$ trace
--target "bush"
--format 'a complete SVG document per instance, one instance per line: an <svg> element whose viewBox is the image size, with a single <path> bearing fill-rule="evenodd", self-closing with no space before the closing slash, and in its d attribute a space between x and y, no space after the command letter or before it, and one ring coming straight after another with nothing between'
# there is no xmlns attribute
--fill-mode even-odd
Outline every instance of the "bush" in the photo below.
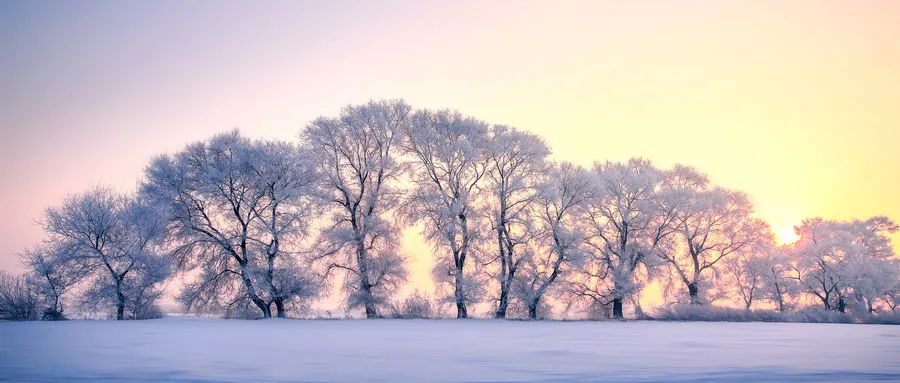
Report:
<svg viewBox="0 0 900 383"><path fill-rule="evenodd" d="M883 312L885 313L872 314L865 316L861 321L862 323L873 324L900 325L900 313L890 312Z"/></svg>
<svg viewBox="0 0 900 383"><path fill-rule="evenodd" d="M856 322L853 317L847 314L836 311L831 311L818 308L807 308L794 312L784 313L785 322L810 323L854 323Z"/></svg>
<svg viewBox="0 0 900 383"><path fill-rule="evenodd" d="M58 321L67 319L64 314L60 311L53 308L46 308L41 316L41 320L50 321Z"/></svg>
<svg viewBox="0 0 900 383"><path fill-rule="evenodd" d="M433 317L433 309L430 300L422 294L417 291L405 299L399 306L395 306L392 317L400 319L425 319Z"/></svg>
<svg viewBox="0 0 900 383"><path fill-rule="evenodd" d="M876 316L871 315L859 320L848 314L816 308L808 308L793 312L783 313L771 310L747 310L735 308L700 305L678 304L659 309L654 319L665 321L754 322L783 322L806 323L872 323L895 324L900 323L900 316L894 316L887 314Z"/></svg>
<svg viewBox="0 0 900 383"><path fill-rule="evenodd" d="M0 319L11 320L39 320L41 311L38 297L36 293L23 277L15 276L0 271Z"/></svg>
<svg viewBox="0 0 900 383"><path fill-rule="evenodd" d="M726 307L721 307L706 305L677 304L659 309L654 319L666 321L704 321L715 322L719 321L724 322L778 322L783 321L782 314L771 310L748 310Z"/></svg>

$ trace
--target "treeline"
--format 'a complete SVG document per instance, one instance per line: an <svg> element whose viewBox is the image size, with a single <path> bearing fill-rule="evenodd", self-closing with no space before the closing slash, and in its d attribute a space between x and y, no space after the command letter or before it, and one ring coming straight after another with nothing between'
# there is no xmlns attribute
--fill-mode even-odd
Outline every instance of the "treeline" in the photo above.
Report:
<svg viewBox="0 0 900 383"><path fill-rule="evenodd" d="M299 132L299 141L251 140L234 131L191 144L176 153L157 156L147 167L134 194L125 194L103 187L69 196L61 204L47 209L41 221L47 238L21 254L29 272L21 276L2 275L0 286L0 315L9 319L63 319L66 299L85 312L114 312L117 319L156 317L164 283L180 272L187 282L177 299L190 311L240 317L296 316L324 294L339 292L348 310L364 313L369 318L392 315L408 317L436 315L436 310L451 310L459 318L468 318L474 305L489 306L493 317L547 317L553 309L579 312L588 317L644 317L637 296L651 280L663 284L666 302L702 305L722 302L744 308L771 307L781 312L808 306L869 316L895 312L900 288L900 268L887 235L899 227L884 216L842 223L813 217L796 227L798 242L778 246L767 223L755 217L746 194L712 184L703 173L685 165L662 169L639 157L625 162L598 162L590 169L549 160L550 150L541 137L506 126L489 124L453 111L414 110L402 101L380 101L345 107L338 116L317 118ZM398 247L401 229L413 225L423 228L434 257L435 302L417 293L398 304L397 294L407 278L407 256Z"/></svg>

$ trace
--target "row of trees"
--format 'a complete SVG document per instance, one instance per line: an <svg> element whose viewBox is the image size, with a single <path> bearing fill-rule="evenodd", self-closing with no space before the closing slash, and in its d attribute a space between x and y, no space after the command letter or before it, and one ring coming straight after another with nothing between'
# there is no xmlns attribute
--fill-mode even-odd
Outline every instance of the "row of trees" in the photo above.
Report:
<svg viewBox="0 0 900 383"><path fill-rule="evenodd" d="M887 235L898 227L883 216L850 223L811 219L796 228L801 240L789 246L776 246L768 224L752 216L752 207L745 194L713 185L704 174L684 165L662 170L644 159L596 164L590 169L549 160L550 150L541 137L506 126L489 124L453 111L414 110L402 101L381 101L344 108L338 117L317 119L301 130L299 143L249 139L234 131L192 144L177 153L157 156L147 167L136 194L124 195L103 187L69 197L59 206L48 209L43 219L47 240L22 254L30 272L17 282L43 301L45 318L62 317L64 296L77 289L83 308L114 308L117 319L150 317L166 282L175 271L183 272L188 282L177 298L189 309L202 312L255 313L261 317L284 316L339 287L349 309L361 309L369 319L384 314L407 278L406 259L398 247L401 228L417 224L434 250L436 295L464 319L474 304L489 304L496 318L525 314L534 319L550 307L577 308L621 319L628 309L641 316L637 298L646 283L661 280L670 299L700 305L729 298L747 307L764 300L783 310L817 298L826 310L873 312L880 307L895 309L900 273ZM421 296L407 305L423 311Z"/></svg>

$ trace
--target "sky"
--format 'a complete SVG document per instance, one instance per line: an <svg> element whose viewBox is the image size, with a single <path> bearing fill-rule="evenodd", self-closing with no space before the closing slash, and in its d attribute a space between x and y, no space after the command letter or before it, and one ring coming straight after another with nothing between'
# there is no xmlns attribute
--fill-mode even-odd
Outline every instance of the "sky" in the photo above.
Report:
<svg viewBox="0 0 900 383"><path fill-rule="evenodd" d="M17 253L42 239L38 221L44 208L58 203L65 196L100 184L133 191L147 162L156 154L175 151L189 143L238 126L248 136L295 140L299 129L317 116L337 114L342 106L383 98L402 98L415 107L456 109L489 122L508 124L544 136L556 159L583 164L642 156L665 168L679 162L705 171L716 184L746 192L761 216L787 241L792 227L807 217L847 219L884 215L900 221L900 2L896 1L543 1L346 1L236 2L230 1L80 2L0 1L0 259L0 270L21 271ZM430 251L410 229L402 242L412 259L413 285L429 279Z"/></svg>

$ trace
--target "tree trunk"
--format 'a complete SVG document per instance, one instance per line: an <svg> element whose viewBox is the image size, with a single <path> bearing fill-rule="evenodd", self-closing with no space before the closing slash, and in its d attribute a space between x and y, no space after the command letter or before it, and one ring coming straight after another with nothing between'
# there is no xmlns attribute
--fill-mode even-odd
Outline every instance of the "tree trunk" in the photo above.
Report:
<svg viewBox="0 0 900 383"><path fill-rule="evenodd" d="M125 307L124 302L122 298L119 298L119 300L117 303L116 320L122 320L124 319L124 315Z"/></svg>
<svg viewBox="0 0 900 383"><path fill-rule="evenodd" d="M846 303L843 296L839 296L838 301L837 310L841 313L845 313L846 307Z"/></svg>
<svg viewBox="0 0 900 383"><path fill-rule="evenodd" d="M622 319L624 318L623 311L623 302L622 298L614 298L612 302L613 304L613 318L616 319Z"/></svg>
<svg viewBox="0 0 900 383"><path fill-rule="evenodd" d="M124 320L125 304L125 297L121 290L121 281L117 279L116 284L116 292L117 296L116 311L116 320Z"/></svg>
<svg viewBox="0 0 900 383"><path fill-rule="evenodd" d="M274 302L276 307L277 313L277 317L280 318L285 318L288 316L287 315L283 299L276 299Z"/></svg>
<svg viewBox="0 0 900 383"><path fill-rule="evenodd" d="M242 280L247 290L248 298L259 308L263 315L263 318L271 318L271 310L268 304L261 299L259 297L255 292L255 290L249 278L244 275L242 275ZM242 274L245 272L242 267Z"/></svg>
<svg viewBox="0 0 900 383"><path fill-rule="evenodd" d="M498 223L497 232L498 248L501 265L501 269L499 274L500 286L500 293L498 305L495 314L495 318L500 319L505 318L508 304L508 288L506 284L506 275L508 267L505 253L503 235L503 226L502 219Z"/></svg>
<svg viewBox="0 0 900 383"><path fill-rule="evenodd" d="M378 315L371 289L371 284L368 277L368 268L367 257L364 240L359 234L356 238L357 252L357 260L359 271L359 288L363 295L365 311L367 319L377 318Z"/></svg>
<svg viewBox="0 0 900 383"><path fill-rule="evenodd" d="M505 280L501 280L501 289L498 306L495 314L495 318L500 319L506 318L507 311L509 298L509 287Z"/></svg>
<svg viewBox="0 0 900 383"><path fill-rule="evenodd" d="M699 290L696 282L693 282L688 284L688 288L690 297L690 304L694 305L698 305L701 304L699 297Z"/></svg>
<svg viewBox="0 0 900 383"><path fill-rule="evenodd" d="M528 305L528 314L530 319L535 320L537 319L537 310L539 303L539 299L533 299Z"/></svg>
<svg viewBox="0 0 900 383"><path fill-rule="evenodd" d="M462 267L457 266L455 278L455 298L457 310L457 318L468 318L467 309L463 290L464 286L464 280Z"/></svg>

